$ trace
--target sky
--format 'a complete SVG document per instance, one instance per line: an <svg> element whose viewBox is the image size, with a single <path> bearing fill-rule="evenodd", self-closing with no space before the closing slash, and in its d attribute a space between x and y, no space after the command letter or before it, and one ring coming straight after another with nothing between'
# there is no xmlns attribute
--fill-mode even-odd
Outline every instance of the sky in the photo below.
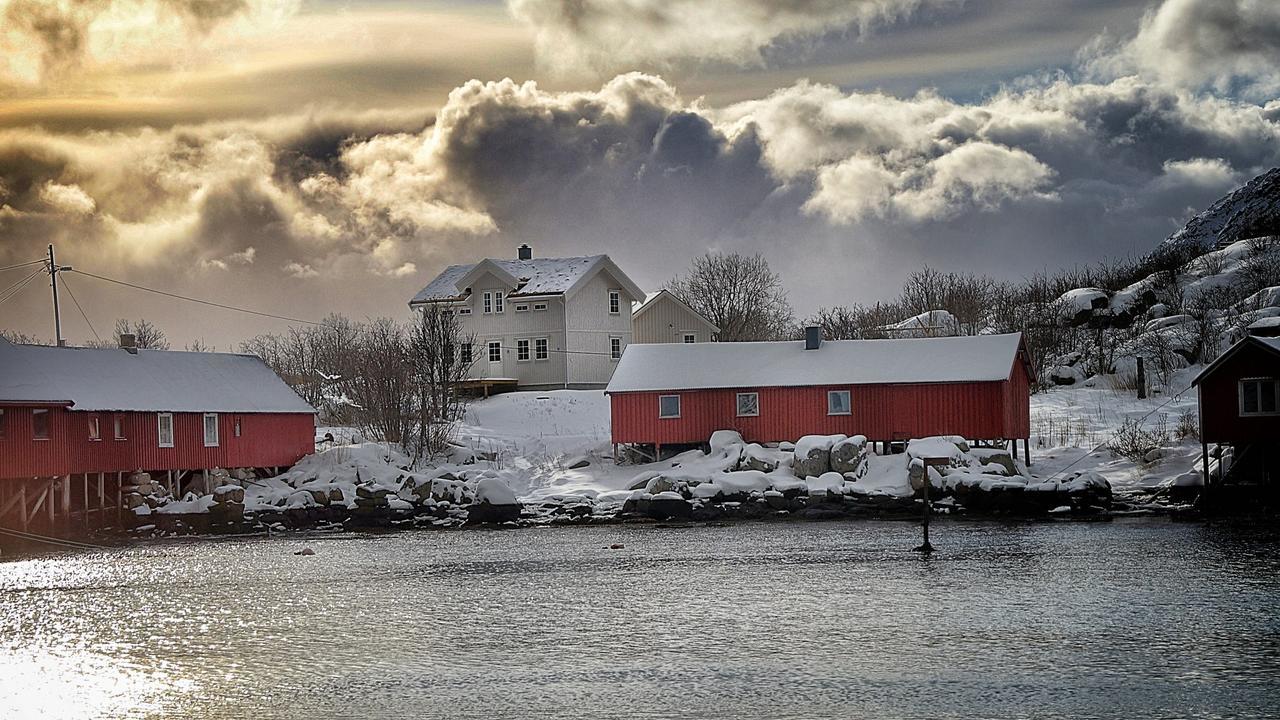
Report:
<svg viewBox="0 0 1280 720"><path fill-rule="evenodd" d="M762 253L782 277L800 317L821 307L892 298L906 275L925 264L1015 280L1037 271L1146 253L1206 204L1280 162L1280 3L1269 0L468 0L369 2L290 0L0 0L0 267L36 259L55 243L60 261L86 273L289 317L319 319L330 313L406 318L408 299L446 265L511 255L525 242L540 256L609 253L643 288L658 288L705 252ZM79 273L62 273L64 333L72 344L107 336L116 318L147 318L165 329L177 347L198 340L228 351L257 332L282 331L289 323L150 295ZM0 271L0 328L51 338L52 304L46 276L37 276L6 300L4 290L26 278L26 269Z"/></svg>

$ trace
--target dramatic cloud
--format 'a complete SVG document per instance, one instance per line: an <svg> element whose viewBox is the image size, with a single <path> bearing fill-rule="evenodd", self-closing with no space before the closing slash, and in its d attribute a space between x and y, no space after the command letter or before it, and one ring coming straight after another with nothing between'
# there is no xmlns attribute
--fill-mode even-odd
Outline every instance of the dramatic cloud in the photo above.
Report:
<svg viewBox="0 0 1280 720"><path fill-rule="evenodd" d="M1130 41L1118 43L1104 36L1083 51L1084 58L1094 73L1113 76L1136 72L1169 83L1193 89L1208 86L1224 92L1240 90L1258 97L1270 97L1280 91L1280 4L1270 0L1167 0L1143 17L1139 32Z"/></svg>
<svg viewBox="0 0 1280 720"><path fill-rule="evenodd" d="M296 12L301 0L0 0L0 79L31 86L63 80L87 65L164 60L169 65L190 53L192 43L222 28L233 33L254 32Z"/></svg>
<svg viewBox="0 0 1280 720"><path fill-rule="evenodd" d="M507 0L513 15L535 29L541 58L557 69L570 71L591 68L606 72L640 66L662 68L687 60L724 62L747 65L762 65L778 43L806 41L828 33L855 34L905 18L926 5L942 6L959 4L959 0L697 0Z"/></svg>

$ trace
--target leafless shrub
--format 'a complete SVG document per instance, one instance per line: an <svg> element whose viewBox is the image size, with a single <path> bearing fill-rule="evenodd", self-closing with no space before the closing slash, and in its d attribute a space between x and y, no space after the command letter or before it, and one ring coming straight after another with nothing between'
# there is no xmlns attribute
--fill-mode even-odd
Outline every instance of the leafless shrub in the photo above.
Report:
<svg viewBox="0 0 1280 720"><path fill-rule="evenodd" d="M35 336L20 332L0 329L0 336L14 344L37 345L50 345L50 342L40 339Z"/></svg>
<svg viewBox="0 0 1280 720"><path fill-rule="evenodd" d="M1163 416L1153 429L1146 429L1140 420L1126 419L1108 442L1108 448L1113 457L1122 457L1140 465L1145 463L1148 455L1169 439L1167 427Z"/></svg>
<svg viewBox="0 0 1280 720"><path fill-rule="evenodd" d="M1221 274L1226 270L1227 260L1225 253L1214 251L1210 251L1189 262L1187 266L1188 271L1202 277L1207 277Z"/></svg>
<svg viewBox="0 0 1280 720"><path fill-rule="evenodd" d="M897 303L877 303L871 306L854 305L820 309L816 315L804 321L805 325L821 327L825 338L831 340L862 339L880 339L888 336L883 328L900 320L905 313Z"/></svg>
<svg viewBox="0 0 1280 720"><path fill-rule="evenodd" d="M780 278L761 255L747 256L738 253L722 254L709 253L694 260L688 272L671 280L667 287L673 294L720 328L719 340L731 342L787 339L794 334L794 314Z"/></svg>
<svg viewBox="0 0 1280 720"><path fill-rule="evenodd" d="M469 363L463 363L460 352L462 344L474 344L474 336L463 333L461 325L452 311L431 304L420 311L417 323L413 324L407 333L408 353L412 365L414 390L412 401L414 409L412 426L404 442L405 450L415 460L444 454L454 437L458 423L465 411L464 397L460 391L462 383L468 375Z"/></svg>
<svg viewBox="0 0 1280 720"><path fill-rule="evenodd" d="M1179 440L1194 439L1200 439L1200 433L1198 419L1195 412L1188 410L1180 414L1174 430L1174 437Z"/></svg>

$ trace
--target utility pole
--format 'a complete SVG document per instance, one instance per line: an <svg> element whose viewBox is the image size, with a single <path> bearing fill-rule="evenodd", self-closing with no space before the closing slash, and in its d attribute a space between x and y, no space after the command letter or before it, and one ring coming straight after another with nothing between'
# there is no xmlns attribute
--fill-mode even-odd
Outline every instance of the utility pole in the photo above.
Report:
<svg viewBox="0 0 1280 720"><path fill-rule="evenodd" d="M71 266L59 267L56 263L53 243L48 245L48 271L51 277L51 284L53 296L53 303L55 327L55 340L56 346L61 347L65 345L65 341L62 336L60 313L60 303L58 285L58 273L65 270L73 270Z"/></svg>

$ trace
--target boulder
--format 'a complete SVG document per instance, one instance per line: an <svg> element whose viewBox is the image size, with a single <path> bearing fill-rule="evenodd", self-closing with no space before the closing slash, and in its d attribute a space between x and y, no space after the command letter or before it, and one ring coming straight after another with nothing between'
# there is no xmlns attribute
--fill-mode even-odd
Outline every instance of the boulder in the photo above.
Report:
<svg viewBox="0 0 1280 720"><path fill-rule="evenodd" d="M831 449L833 445L848 438L844 435L810 435L802 437L796 444L792 464L794 474L798 477L817 477L831 470Z"/></svg>
<svg viewBox="0 0 1280 720"><path fill-rule="evenodd" d="M655 495L649 500L648 515L656 519L681 518L689 518L692 513L692 506L690 502L676 492L664 492Z"/></svg>
<svg viewBox="0 0 1280 720"><path fill-rule="evenodd" d="M213 495L215 503L244 503L244 488L232 485L225 485L214 488Z"/></svg>
<svg viewBox="0 0 1280 720"><path fill-rule="evenodd" d="M568 469L580 469L588 467L590 465L590 461L584 456L579 456L569 460L567 466Z"/></svg>
<svg viewBox="0 0 1280 720"><path fill-rule="evenodd" d="M714 453L728 451L733 445L744 445L744 440L739 432L731 430L717 430L712 433L709 442L710 450Z"/></svg>
<svg viewBox="0 0 1280 720"><path fill-rule="evenodd" d="M865 436L857 435L833 444L830 453L830 464L832 471L846 475L852 474L857 478L862 476L866 471L867 440Z"/></svg>
<svg viewBox="0 0 1280 720"><path fill-rule="evenodd" d="M468 509L467 521L471 524L497 524L518 521L523 507L518 503L491 503L486 500L471 505Z"/></svg>
<svg viewBox="0 0 1280 720"><path fill-rule="evenodd" d="M766 473L772 472L778 468L778 461L772 456L760 444L752 443L744 446L743 456L740 465L743 470L753 470Z"/></svg>
<svg viewBox="0 0 1280 720"><path fill-rule="evenodd" d="M386 497L390 493L389 489L383 486L370 483L363 483L356 486L357 499L381 499Z"/></svg>

